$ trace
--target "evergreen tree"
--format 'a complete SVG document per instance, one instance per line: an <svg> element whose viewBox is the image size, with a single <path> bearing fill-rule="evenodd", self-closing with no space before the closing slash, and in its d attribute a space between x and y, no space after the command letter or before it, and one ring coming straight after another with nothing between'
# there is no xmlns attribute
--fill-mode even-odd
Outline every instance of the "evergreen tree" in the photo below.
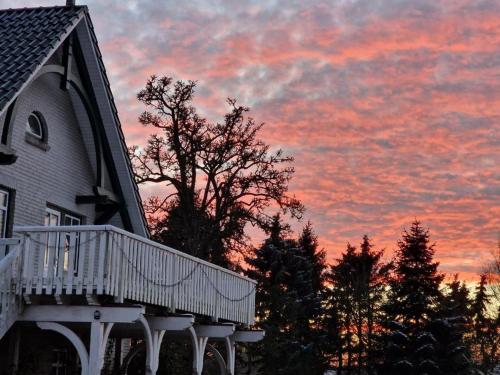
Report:
<svg viewBox="0 0 500 375"><path fill-rule="evenodd" d="M441 372L445 374L468 374L475 373L474 370L475 365L471 359L471 327L472 317L471 306L472 302L466 284L458 279L458 274L455 274L453 280L446 284L446 289L440 302L439 311L439 317L429 323L428 330L436 340L434 347L437 358L436 362Z"/></svg>
<svg viewBox="0 0 500 375"><path fill-rule="evenodd" d="M360 371L363 367L367 373L372 374L380 358L382 349L380 346L381 325L384 319L382 308L386 292L386 286L393 266L392 262L387 263L381 262L385 251L381 250L374 250L369 238L366 234L360 247L361 251L359 255L360 259L359 285L360 293L359 312L358 335L366 353L366 357L365 361L360 363Z"/></svg>
<svg viewBox="0 0 500 375"><path fill-rule="evenodd" d="M297 318L295 335L308 346L314 358L321 358L321 364L320 368L326 367L326 361L324 357L322 348L326 334L322 322L324 311L323 301L325 292L325 286L326 256L325 251L319 248L318 241L310 222L303 229L298 239L298 254L297 259L293 264L295 271L291 266L289 271L293 276L294 272L296 276L292 278L291 289L296 289L298 293L296 302L299 306Z"/></svg>
<svg viewBox="0 0 500 375"><path fill-rule="evenodd" d="M259 374L323 374L326 364L319 350L317 329L313 321L321 316L320 290L315 290L315 271L320 265L313 262L307 254L317 256L317 246L315 237L311 229L306 230L301 237L302 244L308 244L308 249L301 248L298 241L286 237L287 226L282 225L279 216L276 216L269 230L269 237L260 248L256 250L255 255L247 260L250 267L247 274L258 282L257 289L257 320L259 327L266 331L266 336L258 345L259 361Z"/></svg>
<svg viewBox="0 0 500 375"><path fill-rule="evenodd" d="M480 279L475 291L475 297L472 304L472 308L474 331L474 341L476 358L481 362L481 366L485 371L494 366L499 359L500 331L500 307L496 317L489 317L488 308L491 302L491 296L487 290L487 275L483 274Z"/></svg>
<svg viewBox="0 0 500 375"><path fill-rule="evenodd" d="M471 320L472 310L472 302L469 291L465 283L460 281L457 274L455 274L453 280L446 284L447 289L447 293L444 294L440 303L441 315L447 317L464 317L467 321Z"/></svg>
<svg viewBox="0 0 500 375"><path fill-rule="evenodd" d="M354 265L356 262L356 248L347 243L347 248L335 265L332 266L327 276L331 287L328 300L328 318L330 321L328 325L336 330L328 332L335 341L330 341L330 347L331 359L341 374L345 371L350 372L353 364L354 346L354 327L353 323L354 301L353 297L354 281Z"/></svg>
<svg viewBox="0 0 500 375"><path fill-rule="evenodd" d="M327 325L332 336L330 356L334 357L340 371L347 373L355 372L359 374L366 373L374 373L375 364L380 355L379 338L379 330L382 319L381 306L383 301L384 291L389 275L391 264L386 264L381 262L383 251L375 251L368 237L364 236L359 251L349 244L342 256L332 268L328 276L332 286L328 300Z"/></svg>
<svg viewBox="0 0 500 375"><path fill-rule="evenodd" d="M398 249L396 253L394 276L390 282L390 290L388 302L385 306L389 319L402 323L408 327L411 333L416 333L421 328L425 326L435 313L437 305L442 296L440 290L440 285L445 277L437 271L439 263L433 261L434 253L434 245L430 244L429 232L422 227L419 221L414 221L409 232L404 230L402 238L398 243Z"/></svg>
<svg viewBox="0 0 500 375"><path fill-rule="evenodd" d="M436 360L436 351L437 341L429 331L430 322L437 317L438 306L442 296L439 288L444 276L438 272L438 263L433 261L434 253L434 246L430 244L429 233L416 220L412 225L409 232L405 230L396 252L394 274L389 283L390 289L387 302L384 307L387 314L387 320L386 325L388 329L386 344L392 348L391 355L387 355L385 361L385 374L399 374L404 371L409 375L424 372L429 374L440 372ZM404 337L404 343L395 342L394 337Z"/></svg>

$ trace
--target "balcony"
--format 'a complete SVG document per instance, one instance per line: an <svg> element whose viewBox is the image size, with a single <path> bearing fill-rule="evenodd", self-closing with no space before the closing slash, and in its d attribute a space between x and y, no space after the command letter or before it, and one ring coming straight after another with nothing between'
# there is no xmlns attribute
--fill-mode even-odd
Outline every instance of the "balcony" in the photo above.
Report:
<svg viewBox="0 0 500 375"><path fill-rule="evenodd" d="M241 275L147 239L109 225L95 226L26 227L14 227L15 234L20 240L18 247L18 270L12 271L19 275L11 290L21 291L26 299L39 295L66 296L82 295L88 299L100 296L110 296L116 303L135 302L164 307L172 311L203 315L215 319L250 325L254 322L255 304L255 282Z"/></svg>

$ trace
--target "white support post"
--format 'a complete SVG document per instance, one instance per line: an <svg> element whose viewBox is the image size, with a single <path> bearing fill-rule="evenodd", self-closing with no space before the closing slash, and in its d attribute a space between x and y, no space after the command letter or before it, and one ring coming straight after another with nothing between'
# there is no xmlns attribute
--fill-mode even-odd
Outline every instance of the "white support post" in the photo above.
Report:
<svg viewBox="0 0 500 375"><path fill-rule="evenodd" d="M206 346L209 338L224 339L232 335L236 329L233 323L227 323L229 324L211 325L200 325L195 328L191 327L187 330L190 334L193 345L193 375L201 375L203 370L203 363Z"/></svg>
<svg viewBox="0 0 500 375"><path fill-rule="evenodd" d="M104 362L106 346L109 335L114 323L102 323L98 321L94 321L90 323L91 325L91 334L89 356L89 375L100 375Z"/></svg>
<svg viewBox="0 0 500 375"><path fill-rule="evenodd" d="M228 375L234 375L235 373L235 357L236 353L235 346L235 341L233 336L229 336L224 339L225 342L227 355L226 360L226 371Z"/></svg>
<svg viewBox="0 0 500 375"><path fill-rule="evenodd" d="M153 330L152 333L153 342L152 365L152 373L153 375L157 372L159 365L159 356L161 345L164 335L166 331L164 330Z"/></svg>
<svg viewBox="0 0 500 375"><path fill-rule="evenodd" d="M198 336L194 328L190 327L188 330L192 341L193 349L193 375L201 375L203 370L203 362L204 354L208 338L203 336Z"/></svg>
<svg viewBox="0 0 500 375"><path fill-rule="evenodd" d="M183 315L166 317L148 317L147 321L152 337L152 367L152 371L154 375L158 369L159 363L159 354L162 341L166 331L184 331L193 325L195 316L188 314Z"/></svg>
<svg viewBox="0 0 500 375"><path fill-rule="evenodd" d="M137 322L141 324L143 328L144 334L144 338L146 346L146 362L145 375L155 375L155 360L156 362L153 340L153 336L147 320L142 314Z"/></svg>

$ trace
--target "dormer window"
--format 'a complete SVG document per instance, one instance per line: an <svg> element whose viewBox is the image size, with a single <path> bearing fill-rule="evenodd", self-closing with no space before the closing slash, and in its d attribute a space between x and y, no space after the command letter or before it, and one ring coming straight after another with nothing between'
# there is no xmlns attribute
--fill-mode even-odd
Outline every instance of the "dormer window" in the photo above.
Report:
<svg viewBox="0 0 500 375"><path fill-rule="evenodd" d="M40 112L34 111L29 115L26 126L26 134L25 139L28 143L41 149L45 151L49 151L47 128L46 123L44 118Z"/></svg>
<svg viewBox="0 0 500 375"><path fill-rule="evenodd" d="M32 135L37 138L41 140L43 139L43 132L44 134L42 122L41 115L35 112L34 112L29 115L27 125L27 131Z"/></svg>

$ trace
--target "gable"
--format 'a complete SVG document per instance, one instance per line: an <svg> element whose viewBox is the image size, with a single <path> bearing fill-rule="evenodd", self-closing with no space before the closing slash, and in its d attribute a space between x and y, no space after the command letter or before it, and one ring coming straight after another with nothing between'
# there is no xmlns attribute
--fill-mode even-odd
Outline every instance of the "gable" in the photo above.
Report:
<svg viewBox="0 0 500 375"><path fill-rule="evenodd" d="M124 138L111 91L89 15L86 7L51 7L0 11L0 35L6 38L11 37L20 47L11 52L7 51L13 43L0 42L0 72L7 68L10 75L0 73L0 120L3 125L0 143L0 164L2 154L14 153L9 143L12 137L12 127L8 127L17 106L16 99L36 80L45 75L58 75L61 81L61 87L68 91L88 156L88 161L95 172L96 183L92 194L77 195L77 204L93 204L102 206L112 204L119 206L119 212L126 229L147 237L147 227L138 189L134 180ZM15 163L15 157L10 156L9 163ZM17 61L17 68L12 64Z"/></svg>
<svg viewBox="0 0 500 375"><path fill-rule="evenodd" d="M96 182L94 170L91 165L69 94L60 88L60 78L54 73L43 75L36 79L18 95L16 102L17 106L16 113L12 120L11 147L16 150L17 160L13 164L0 166L0 178L5 186L14 190L16 195L13 225L43 225L45 211L48 206L58 207L84 219L84 223L93 224L96 218L95 208L89 205L76 205L75 196L92 194ZM40 114L46 123L45 136L47 141L40 145L29 141L26 125L29 117L34 112Z"/></svg>

